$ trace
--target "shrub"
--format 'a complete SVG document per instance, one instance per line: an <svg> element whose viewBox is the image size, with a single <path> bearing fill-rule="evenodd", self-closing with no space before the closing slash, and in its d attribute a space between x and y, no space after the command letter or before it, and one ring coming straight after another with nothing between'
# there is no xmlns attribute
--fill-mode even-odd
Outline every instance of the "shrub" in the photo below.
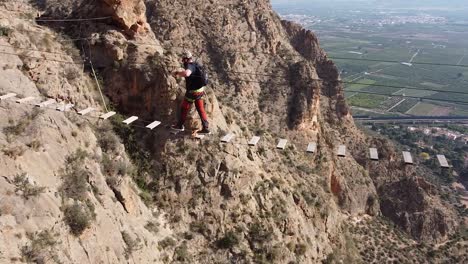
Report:
<svg viewBox="0 0 468 264"><path fill-rule="evenodd" d="M128 259L131 254L136 250L140 249L141 247L140 242L139 244L139 239L133 239L130 235L130 234L125 231L123 231L121 232L122 238L126 245L125 253L127 258Z"/></svg>
<svg viewBox="0 0 468 264"><path fill-rule="evenodd" d="M71 205L66 206L64 210L64 220L70 228L71 233L78 237L80 235L91 225L91 221L93 220L93 214L89 208L80 204L76 202Z"/></svg>
<svg viewBox="0 0 468 264"><path fill-rule="evenodd" d="M145 226L146 229L154 234L157 234L159 231L159 223L155 222L153 222L149 221Z"/></svg>
<svg viewBox="0 0 468 264"><path fill-rule="evenodd" d="M17 159L16 158L21 156L24 154L25 150L22 146L15 146L11 147L2 149L3 154L13 159Z"/></svg>
<svg viewBox="0 0 468 264"><path fill-rule="evenodd" d="M301 256L305 254L307 250L307 246L304 244L300 244L296 245L296 246L294 251L297 256Z"/></svg>
<svg viewBox="0 0 468 264"><path fill-rule="evenodd" d="M167 247L171 247L171 248L175 246L176 245L176 241L172 238L170 237L168 237L164 239L159 242L159 246L163 248L164 249L169 248Z"/></svg>
<svg viewBox="0 0 468 264"><path fill-rule="evenodd" d="M35 197L44 192L45 188L46 187L40 187L32 185L27 178L26 172L22 174L17 174L14 179L13 182L15 186L15 192L21 192L23 198L28 199L31 197Z"/></svg>
<svg viewBox="0 0 468 264"><path fill-rule="evenodd" d="M31 141L31 142L27 144L27 146L35 151L40 151L38 150L42 147L42 143L38 140L35 140Z"/></svg>
<svg viewBox="0 0 468 264"><path fill-rule="evenodd" d="M120 146L120 141L118 137L111 131L113 130L105 130L105 128L104 128L97 130L99 131L98 138L98 143L102 149L104 153L114 153L117 151L119 144Z"/></svg>
<svg viewBox="0 0 468 264"><path fill-rule="evenodd" d="M190 230L193 232L199 233L205 236L208 236L210 233L210 231L206 223L202 221L195 221L190 224Z"/></svg>
<svg viewBox="0 0 468 264"><path fill-rule="evenodd" d="M33 112L29 113L26 114L26 115L19 119L18 123L2 128L4 133L7 137L7 139L11 139L12 136L18 136L22 134L26 131L26 128L30 125L32 121L38 117L42 112L41 110L34 110Z"/></svg>
<svg viewBox="0 0 468 264"><path fill-rule="evenodd" d="M257 223L252 224L249 229L249 236L253 242L258 242L256 243L262 244L272 239L273 237L273 233L271 229L265 226L264 226L259 222L255 222Z"/></svg>
<svg viewBox="0 0 468 264"><path fill-rule="evenodd" d="M30 263L48 263L48 259L53 259L57 262L57 257L55 251L55 247L58 243L55 238L55 234L48 230L44 230L39 232L33 233L27 233L27 237L29 238L31 242L21 248L22 261Z"/></svg>
<svg viewBox="0 0 468 264"><path fill-rule="evenodd" d="M216 243L217 247L223 249L230 249L239 244L239 238L234 232L230 231L226 233L223 238L219 239Z"/></svg>
<svg viewBox="0 0 468 264"><path fill-rule="evenodd" d="M101 164L101 168L104 174L105 174L109 176L116 176L114 175L124 176L127 174L128 166L126 162L122 160L113 160L110 156L110 155L104 153L102 157Z"/></svg>
<svg viewBox="0 0 468 264"><path fill-rule="evenodd" d="M75 80L79 78L81 73L74 68L72 67L68 67L64 69L65 73L65 78L70 82Z"/></svg>
<svg viewBox="0 0 468 264"><path fill-rule="evenodd" d="M148 205L153 201L153 197L151 193L147 192L148 191L141 190L141 192L139 194L140 197L145 204Z"/></svg>
<svg viewBox="0 0 468 264"><path fill-rule="evenodd" d="M4 36L9 37L11 33L13 30L10 28L2 26L0 26L0 36Z"/></svg>
<svg viewBox="0 0 468 264"><path fill-rule="evenodd" d="M71 155L66 158L67 163L65 168L62 174L63 182L61 188L61 192L67 197L72 199L81 201L85 201L88 188L88 184L89 172L84 169L84 161L88 154L88 153L80 149L78 149L75 153Z"/></svg>
<svg viewBox="0 0 468 264"><path fill-rule="evenodd" d="M190 257L188 250L188 248L186 242L184 242L181 246L177 247L174 253L175 257L175 260L180 261L188 261Z"/></svg>

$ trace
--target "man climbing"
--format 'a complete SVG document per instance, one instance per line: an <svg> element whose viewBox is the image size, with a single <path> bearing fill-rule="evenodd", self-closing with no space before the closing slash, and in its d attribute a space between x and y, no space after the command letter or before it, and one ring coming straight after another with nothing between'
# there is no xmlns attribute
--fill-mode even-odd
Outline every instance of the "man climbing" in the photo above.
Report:
<svg viewBox="0 0 468 264"><path fill-rule="evenodd" d="M202 130L197 132L201 134L210 134L208 118L204 108L204 102L202 98L205 94L204 90L207 83L207 78L203 68L198 63L194 62L190 51L184 51L182 55L182 61L184 65L184 70L177 70L172 72L173 77L185 77L186 81L186 92L184 100L181 107L180 117L177 124L171 126L172 129L178 131L184 131L184 124L192 104L195 103L196 108L202 123Z"/></svg>

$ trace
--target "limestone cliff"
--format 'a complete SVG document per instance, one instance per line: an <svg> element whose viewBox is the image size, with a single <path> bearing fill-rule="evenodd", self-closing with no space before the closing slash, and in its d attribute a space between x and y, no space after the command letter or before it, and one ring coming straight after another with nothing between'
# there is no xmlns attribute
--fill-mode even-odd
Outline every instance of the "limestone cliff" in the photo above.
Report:
<svg viewBox="0 0 468 264"><path fill-rule="evenodd" d="M79 23L59 22L40 22L40 27L5 11L1 26L12 30L1 39L15 52L19 52L18 46L68 54L59 59L77 63L68 70L50 57L31 59L31 53L10 57L16 64L2 74L15 76L15 84L2 87L2 92L20 92L24 95L41 95L75 103L78 107L101 105L91 77L91 61L110 101L121 114L140 116L139 126L145 125L147 120L159 120L166 124L173 123L184 89L182 80L174 79L169 73L180 66L178 53L189 48L210 72L211 83L207 93L207 107L214 134L200 142L185 136L174 136L162 128L150 133L142 129L122 127L115 122L113 129L125 144L125 150L108 127L94 121L83 122L56 112L35 114L26 130L13 137L20 139L11 144L5 129L2 141L6 150L17 145L24 149L35 131L44 135L42 141L48 151L36 153L32 149L18 155L3 155L2 203L14 208L0 214L0 222L7 227L0 235L14 243L0 245L0 251L9 253L3 259L26 259L27 239L18 232L47 230L57 234L56 245L63 253L53 257L55 262L78 263L86 259L92 263L155 263L318 263L322 261L354 263L361 261L358 250L351 240L349 222L366 214L378 218L382 213L416 239L444 241L455 231L457 214L451 205L440 198L439 190L420 177L430 172L403 167L393 144L366 135L356 128L346 103L337 68L320 47L314 34L290 22L280 20L267 1L240 0L210 1L123 0L119 1L65 0L30 3L25 1L1 8L12 11L27 10L42 17L106 18ZM94 211L94 219L82 234L69 234L65 215L77 203L82 212ZM64 176L84 165L83 196L70 191ZM25 190L13 189L30 185L45 186L48 191L31 200L23 200ZM28 110L9 103L3 111L24 111L12 114L11 125L4 114L3 127L18 126L15 120ZM370 163L366 157L366 147L374 144L383 151L381 164ZM30 213L22 208L35 209L40 205L51 211L44 225L40 214L29 224ZM233 144L222 144L218 139L228 131L237 134ZM345 159L335 155L339 143L347 145L350 153ZM276 140L286 137L290 142L285 151L275 151ZM252 135L262 135L262 140L257 147L249 148L246 143ZM305 154L305 147L311 141L318 143L317 153ZM27 183L14 176L22 171L29 174ZM30 36L48 33L48 43ZM199 124L193 112L189 127L196 128ZM33 131L29 132L31 122L38 122ZM34 51L41 57L45 52Z"/></svg>

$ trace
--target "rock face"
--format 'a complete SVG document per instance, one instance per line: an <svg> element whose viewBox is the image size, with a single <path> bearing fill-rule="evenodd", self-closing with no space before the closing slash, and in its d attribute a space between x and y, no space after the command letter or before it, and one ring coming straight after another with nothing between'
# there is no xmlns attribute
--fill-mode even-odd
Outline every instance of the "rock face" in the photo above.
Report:
<svg viewBox="0 0 468 264"><path fill-rule="evenodd" d="M404 230L419 239L423 239L433 241L442 241L447 238L457 224L452 220L456 218L455 212L452 211L439 201L432 201L431 197L435 196L436 188L421 178L408 178L383 186L380 192L382 213L391 219Z"/></svg>
<svg viewBox="0 0 468 264"><path fill-rule="evenodd" d="M10 244L0 244L0 252L10 252L1 260L27 258L27 250L19 250L28 242L16 233L56 229L51 223L57 223L59 234L57 240L64 242L57 247L64 253L55 257L63 263L125 263L130 260L135 263L181 262L188 263L316 263L335 257L337 261L359 262L346 236L346 223L350 217L384 214L416 238L443 241L456 225L454 211L438 199L437 191L406 179L417 172L403 169L392 146L364 135L355 126L346 104L337 68L320 48L315 35L295 24L281 20L272 10L268 1L193 1L81 0L76 1L51 1L32 7L25 1L18 4L49 16L65 13L78 17L112 15L113 21L94 21L83 26L67 23L50 25L52 29L64 31L72 39L86 39L77 43L82 55L90 59L102 82L105 94L122 114L140 116L140 127L148 120L158 120L166 124L174 122L184 91L184 81L171 77L170 72L180 66L179 53L185 49L190 49L209 71L211 83L207 90L206 105L214 134L206 140L198 141L182 136L176 137L162 128L151 134L144 130L123 128L115 121L114 128L125 144L126 150L109 127L89 125L58 113L41 115L40 123L32 131L43 131L47 151L36 154L31 150L23 153L14 150L5 134L1 139L9 156L1 157L7 176L1 179L3 207L0 222L8 229L2 229L2 241L16 241ZM17 56L1 58L14 67L5 71L19 80L26 78L28 84L2 87L2 92L13 91L59 98L75 103L79 107L99 105L96 92L90 75L90 64L74 66L70 74L80 73L74 82L65 80L61 64L47 60ZM82 234L69 235L68 208L82 208L81 213L95 212L95 218ZM19 170L39 178L26 181L48 189L33 201L21 201L24 190L13 191L17 186L30 186L14 177ZM383 150L384 168L368 162L366 146L379 143ZM66 186L68 182L62 171L82 171L79 183L85 195L78 195ZM7 43L30 45L34 41L19 30L8 37ZM46 225L32 213L38 205L50 208ZM221 144L218 139L228 131L236 134L235 144ZM53 42L53 52L69 53L78 49ZM346 144L351 154L344 158L336 157L337 144ZM258 147L248 148L245 144L255 134L263 137ZM283 152L275 150L278 138L286 138L291 141ZM32 135L21 132L17 145L24 149ZM319 147L314 155L303 152L309 142L317 142ZM195 129L200 125L194 110L186 127ZM2 20L3 26L19 28L11 15ZM37 84L55 80L57 85L40 89ZM23 73L17 66L28 65ZM40 31L54 32L38 26ZM37 49L46 50L43 46L36 44ZM61 59L74 62L69 56ZM151 30L145 31L147 21ZM17 131L11 127L3 131Z"/></svg>
<svg viewBox="0 0 468 264"><path fill-rule="evenodd" d="M113 144L104 144L103 137L117 139L110 128L104 129L94 118L84 119L71 112L65 114L57 111L53 107L40 109L33 105L51 98L64 103L74 103L77 109L84 109L91 106L100 110L99 99L93 78L83 71L83 66L74 56L79 56L79 51L70 41L58 42L56 32L38 26L18 16L18 12L35 9L26 1L15 1L13 5L1 6L0 27L9 33L0 37L3 53L0 59L0 94L14 92L23 97L32 96L36 98L31 104L18 104L11 100L1 101L0 118L0 263L126 263L130 260L136 263L162 263L161 251L157 250L158 242L170 236L172 231L164 227L165 221L163 214L147 207L140 197L141 192L130 177L132 165L119 140L108 140ZM79 166L70 168L73 158L79 159ZM80 229L81 224L86 227L78 236L72 233ZM74 211L69 208L89 208ZM112 152L104 147L112 146ZM110 170L114 165L118 169Z"/></svg>
<svg viewBox="0 0 468 264"><path fill-rule="evenodd" d="M112 15L113 18L126 32L132 36L139 33L145 33L149 31L149 26L146 21L146 6L142 0L102 0L104 3L104 13L108 13Z"/></svg>

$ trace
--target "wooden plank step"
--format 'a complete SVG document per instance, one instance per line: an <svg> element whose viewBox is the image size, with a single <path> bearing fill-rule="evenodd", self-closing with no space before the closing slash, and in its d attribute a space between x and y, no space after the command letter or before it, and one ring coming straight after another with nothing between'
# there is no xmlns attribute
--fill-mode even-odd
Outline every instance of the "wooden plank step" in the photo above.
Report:
<svg viewBox="0 0 468 264"><path fill-rule="evenodd" d="M123 121L123 123L127 124L128 125L129 125L139 119L138 118L137 116L133 116Z"/></svg>
<svg viewBox="0 0 468 264"><path fill-rule="evenodd" d="M317 148L317 143L313 142L310 142L308 146L306 152L311 153L315 153L315 152Z"/></svg>
<svg viewBox="0 0 468 264"><path fill-rule="evenodd" d="M74 107L74 104L70 104L71 103L67 104L62 104L55 109L58 111L65 112L69 110L73 107Z"/></svg>
<svg viewBox="0 0 468 264"><path fill-rule="evenodd" d="M0 96L0 101L3 100L11 98L16 96L18 94L14 93L10 93Z"/></svg>
<svg viewBox="0 0 468 264"><path fill-rule="evenodd" d="M249 146L256 146L261 138L258 136L254 136L248 143Z"/></svg>
<svg viewBox="0 0 468 264"><path fill-rule="evenodd" d="M369 149L370 153L370 159L373 160L379 160L378 152L377 148L371 148Z"/></svg>
<svg viewBox="0 0 468 264"><path fill-rule="evenodd" d="M450 167L446 158L444 155L437 155L437 158L441 167L444 168L450 168Z"/></svg>
<svg viewBox="0 0 468 264"><path fill-rule="evenodd" d="M403 151L403 155L404 161L406 164L414 164L413 159L410 152L406 151Z"/></svg>
<svg viewBox="0 0 468 264"><path fill-rule="evenodd" d="M343 157L347 156L346 155L346 146L344 145L340 145L338 148L338 153L337 151L338 156Z"/></svg>
<svg viewBox="0 0 468 264"><path fill-rule="evenodd" d="M285 139L280 139L280 140L277 146L277 149L282 149L284 150L286 146L287 142L287 140Z"/></svg>
<svg viewBox="0 0 468 264"><path fill-rule="evenodd" d="M150 124L145 127L149 129L152 130L161 124L161 122L159 121L155 121Z"/></svg>
<svg viewBox="0 0 468 264"><path fill-rule="evenodd" d="M35 99L35 97L26 97L24 98L15 100L17 101L15 102L21 104L24 103L31 101Z"/></svg>
<svg viewBox="0 0 468 264"><path fill-rule="evenodd" d="M221 139L221 142L225 143L229 143L234 137L234 134L232 133L230 133L226 135Z"/></svg>
<svg viewBox="0 0 468 264"><path fill-rule="evenodd" d="M91 107L89 107L85 109L78 112L78 115L82 115L83 116L88 114L96 110L94 109L96 108Z"/></svg>
<svg viewBox="0 0 468 264"><path fill-rule="evenodd" d="M116 112L112 111L110 112L109 112L100 116L100 119L106 120L115 115L116 115Z"/></svg>
<svg viewBox="0 0 468 264"><path fill-rule="evenodd" d="M50 99L48 100L37 104L34 106L42 108L50 105L56 103L56 100L54 99Z"/></svg>

